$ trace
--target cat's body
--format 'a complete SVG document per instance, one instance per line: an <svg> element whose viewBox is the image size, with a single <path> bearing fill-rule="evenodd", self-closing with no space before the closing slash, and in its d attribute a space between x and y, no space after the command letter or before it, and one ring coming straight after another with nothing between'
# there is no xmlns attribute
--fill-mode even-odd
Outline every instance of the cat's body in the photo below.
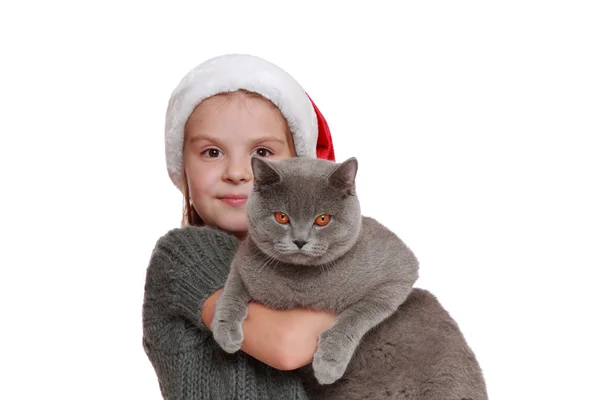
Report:
<svg viewBox="0 0 600 400"><path fill-rule="evenodd" d="M430 292L415 288L395 313L364 336L351 361L343 377L330 385L319 385L313 377L312 367L309 365L302 370L308 389L315 394L317 399L367 400L393 399L414 400L484 400L488 398L482 372L474 354L469 347L456 323Z"/></svg>
<svg viewBox="0 0 600 400"><path fill-rule="evenodd" d="M211 329L217 342L228 352L238 351L243 339L241 325L246 316L248 301L256 301L277 309L306 308L331 310L338 315L334 326L321 334L311 369L318 383L308 378L307 384L319 398L334 399L396 398L401 399L486 399L485 387L478 364L455 323L429 292L412 289L418 275L418 262L408 247L394 234L372 218L362 217L354 186L357 165L354 158L341 164L300 158L274 163L253 159L255 190L248 202L249 236L241 245L233 261L230 274L216 309Z"/></svg>

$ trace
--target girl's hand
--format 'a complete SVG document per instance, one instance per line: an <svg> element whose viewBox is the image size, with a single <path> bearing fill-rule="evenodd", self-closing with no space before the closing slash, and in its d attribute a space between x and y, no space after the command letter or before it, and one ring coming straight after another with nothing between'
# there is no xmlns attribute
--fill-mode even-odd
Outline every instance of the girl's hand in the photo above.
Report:
<svg viewBox="0 0 600 400"><path fill-rule="evenodd" d="M332 326L336 318L335 314L329 312L300 309L281 311L271 309L256 303L250 303L247 318L243 325L244 339L241 349L248 354L262 362L280 370L292 370L311 363L316 350L319 335ZM205 325L210 328L216 302L221 294L222 288L205 300L202 309L202 320Z"/></svg>

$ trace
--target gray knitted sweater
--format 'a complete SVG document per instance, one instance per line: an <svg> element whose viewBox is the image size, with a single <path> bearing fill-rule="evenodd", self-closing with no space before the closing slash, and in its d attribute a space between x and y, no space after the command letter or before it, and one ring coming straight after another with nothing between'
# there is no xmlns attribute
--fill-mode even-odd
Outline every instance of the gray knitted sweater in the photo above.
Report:
<svg viewBox="0 0 600 400"><path fill-rule="evenodd" d="M152 253L147 270L143 308L143 347L155 370L163 398L170 400L217 399L309 399L299 377L293 372L285 372L274 369L254 359L241 351L231 355L223 351L212 338L211 332L200 319L201 307L205 299L224 285L232 259L239 241L234 237L221 231L205 227L185 227L172 230L159 239Z"/></svg>

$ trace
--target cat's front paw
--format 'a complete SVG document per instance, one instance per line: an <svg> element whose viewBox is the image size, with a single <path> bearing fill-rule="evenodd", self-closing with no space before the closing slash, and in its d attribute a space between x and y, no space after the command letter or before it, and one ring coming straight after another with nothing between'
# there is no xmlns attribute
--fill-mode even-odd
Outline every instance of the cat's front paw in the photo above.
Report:
<svg viewBox="0 0 600 400"><path fill-rule="evenodd" d="M320 384L331 384L342 377L353 354L355 348L350 341L347 336L329 330L324 332L320 336L317 351L316 351L312 362L315 377Z"/></svg>
<svg viewBox="0 0 600 400"><path fill-rule="evenodd" d="M211 327L215 341L217 342L222 349L229 353L234 353L240 349L244 338L243 339L242 323L238 322L223 320L219 320L218 318L214 318Z"/></svg>

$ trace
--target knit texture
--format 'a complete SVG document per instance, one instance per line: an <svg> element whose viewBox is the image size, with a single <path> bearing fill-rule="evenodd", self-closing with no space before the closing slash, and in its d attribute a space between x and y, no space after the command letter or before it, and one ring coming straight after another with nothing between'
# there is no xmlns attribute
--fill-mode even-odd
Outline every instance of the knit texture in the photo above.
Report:
<svg viewBox="0 0 600 400"><path fill-rule="evenodd" d="M152 253L146 276L143 310L143 347L155 370L163 398L168 400L217 399L309 399L299 377L293 372L285 372L274 369L258 361L241 351L231 355L223 351L212 338L212 333L201 321L201 307L205 299L225 284L232 259L239 243L236 238L224 232L206 227L185 227L172 230L159 239Z"/></svg>

